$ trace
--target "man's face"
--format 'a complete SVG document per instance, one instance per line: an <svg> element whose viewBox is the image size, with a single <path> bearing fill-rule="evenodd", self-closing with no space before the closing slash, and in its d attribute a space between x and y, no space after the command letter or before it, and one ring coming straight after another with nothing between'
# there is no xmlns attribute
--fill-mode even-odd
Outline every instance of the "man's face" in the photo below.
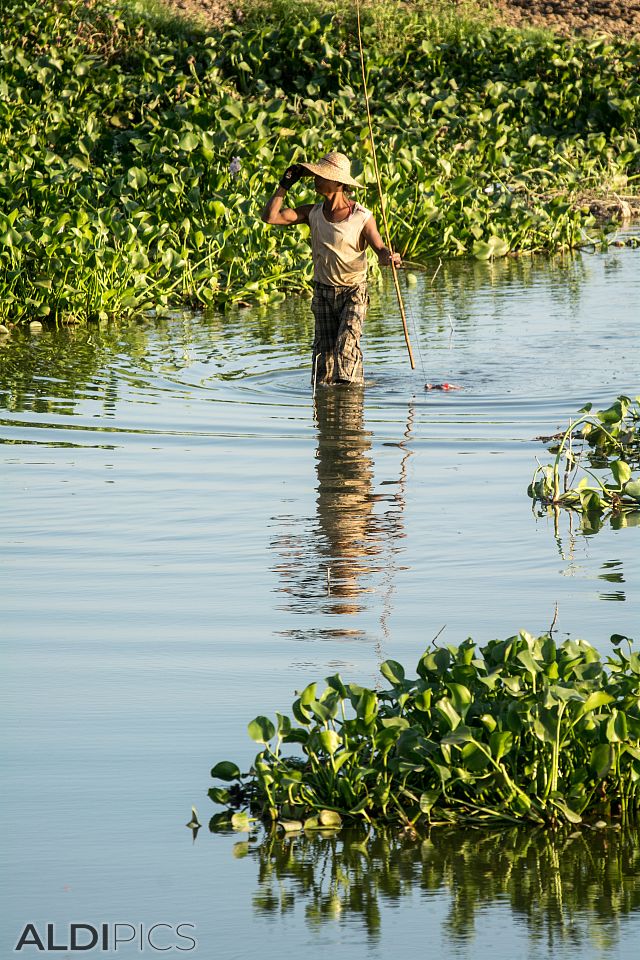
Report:
<svg viewBox="0 0 640 960"><path fill-rule="evenodd" d="M314 175L315 190L319 195L328 196L336 193L342 189L342 184L333 180L326 179L318 175Z"/></svg>

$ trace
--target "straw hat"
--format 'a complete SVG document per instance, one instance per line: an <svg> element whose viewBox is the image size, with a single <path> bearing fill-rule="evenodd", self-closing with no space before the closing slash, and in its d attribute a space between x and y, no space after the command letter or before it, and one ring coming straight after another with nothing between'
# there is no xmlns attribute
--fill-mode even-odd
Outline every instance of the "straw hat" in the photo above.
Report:
<svg viewBox="0 0 640 960"><path fill-rule="evenodd" d="M313 175L318 175L326 179L335 181L345 185L357 187L362 187L361 183L351 177L350 169L351 165L349 159L344 154L336 152L330 152L321 159L318 164L302 162L299 165L310 171Z"/></svg>

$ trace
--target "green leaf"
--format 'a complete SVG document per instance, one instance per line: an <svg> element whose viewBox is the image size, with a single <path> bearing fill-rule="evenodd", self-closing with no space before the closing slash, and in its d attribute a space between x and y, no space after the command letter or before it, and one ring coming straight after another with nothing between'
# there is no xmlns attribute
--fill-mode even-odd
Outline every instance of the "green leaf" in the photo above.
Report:
<svg viewBox="0 0 640 960"><path fill-rule="evenodd" d="M435 789L427 790L422 793L419 800L420 811L428 815L433 807L437 802L441 795L441 790Z"/></svg>
<svg viewBox="0 0 640 960"><path fill-rule="evenodd" d="M392 728L398 731L404 730L410 727L409 721L405 717L395 716L383 718L381 722L383 728Z"/></svg>
<svg viewBox="0 0 640 960"><path fill-rule="evenodd" d="M342 741L340 735L334 730L322 730L319 736L323 747L332 757L340 746Z"/></svg>
<svg viewBox="0 0 640 960"><path fill-rule="evenodd" d="M509 244L504 240L496 236L491 236L488 241L480 240L475 241L472 249L473 255L476 259L485 260L505 256L509 251Z"/></svg>
<svg viewBox="0 0 640 960"><path fill-rule="evenodd" d="M292 711L297 721L302 724L307 726L311 724L312 715L308 708L301 704L300 698L297 698L292 704Z"/></svg>
<svg viewBox="0 0 640 960"><path fill-rule="evenodd" d="M476 182L469 177L464 175L460 175L451 182L450 189L453 195L459 197L467 195L472 191Z"/></svg>
<svg viewBox="0 0 640 960"><path fill-rule="evenodd" d="M309 731L299 727L292 727L289 733L286 734L283 738L283 742L290 743L297 743L306 744L310 736Z"/></svg>
<svg viewBox="0 0 640 960"><path fill-rule="evenodd" d="M219 787L213 787L208 790L208 796L213 802L221 804L228 804L230 800L230 794L226 789Z"/></svg>
<svg viewBox="0 0 640 960"><path fill-rule="evenodd" d="M256 742L266 744L275 736L275 728L272 722L266 716L258 716L248 724L248 732L250 737Z"/></svg>
<svg viewBox="0 0 640 960"><path fill-rule="evenodd" d="M186 152L191 152L199 146L200 140L198 136L192 132L186 132L179 141L179 147Z"/></svg>
<svg viewBox="0 0 640 960"><path fill-rule="evenodd" d="M212 768L211 773L211 777L226 781L230 781L239 778L241 774L240 770L235 763L228 761L221 761Z"/></svg>
<svg viewBox="0 0 640 960"><path fill-rule="evenodd" d="M326 678L326 682L329 687L335 691L342 700L346 699L348 695L345 685L339 675L336 674Z"/></svg>
<svg viewBox="0 0 640 960"><path fill-rule="evenodd" d="M531 674L537 674L542 672L542 667L533 657L529 650L525 649L517 654L517 658Z"/></svg>
<svg viewBox="0 0 640 960"><path fill-rule="evenodd" d="M626 410L626 405L624 412L622 403L620 399L618 399L608 408L596 412L596 415L602 423L611 424L617 423L623 419L624 413Z"/></svg>
<svg viewBox="0 0 640 960"><path fill-rule="evenodd" d="M356 706L356 715L366 723L370 723L375 717L378 711L378 702L375 692L364 689L361 695Z"/></svg>
<svg viewBox="0 0 640 960"><path fill-rule="evenodd" d="M465 768L470 771L475 773L479 773L485 770L489 764L489 759L486 748L483 749L478 743L474 741L466 744L461 753Z"/></svg>
<svg viewBox="0 0 640 960"><path fill-rule="evenodd" d="M613 763L613 748L609 743L598 744L598 745L592 749L590 760L590 770L600 779L605 779L610 771Z"/></svg>
<svg viewBox="0 0 640 960"><path fill-rule="evenodd" d="M428 689L417 693L414 695L412 702L416 709L422 712L429 712L431 707L432 697L432 690Z"/></svg>
<svg viewBox="0 0 640 960"><path fill-rule="evenodd" d="M441 744L450 745L457 745L465 743L475 740L474 731L470 728L461 723L459 723L455 728L444 735L441 739Z"/></svg>
<svg viewBox="0 0 640 960"><path fill-rule="evenodd" d="M327 723L335 715L332 709L319 701L311 701L308 706L314 716L323 723Z"/></svg>
<svg viewBox="0 0 640 960"><path fill-rule="evenodd" d="M303 706L308 707L313 702L317 700L316 691L317 687L317 683L311 683L304 689L300 695L300 702Z"/></svg>
<svg viewBox="0 0 640 960"><path fill-rule="evenodd" d="M319 821L322 827L338 828L342 826L342 819L339 813L332 810L324 809L319 812Z"/></svg>
<svg viewBox="0 0 640 960"><path fill-rule="evenodd" d="M627 463L621 460L610 462L610 468L614 478L618 485L622 486L630 480L632 475L631 469Z"/></svg>
<svg viewBox="0 0 640 960"><path fill-rule="evenodd" d="M497 723L494 717L490 713L485 713L478 718L488 732L491 733L496 729Z"/></svg>
<svg viewBox="0 0 640 960"><path fill-rule="evenodd" d="M385 678L393 685L399 685L405 680L405 672L403 666L395 660L387 660L381 664L380 671Z"/></svg>
<svg viewBox="0 0 640 960"><path fill-rule="evenodd" d="M558 809L564 816L567 821L574 824L578 824L582 822L582 818L581 815L571 809L564 800L554 797L550 799L550 803Z"/></svg>
<svg viewBox="0 0 640 960"><path fill-rule="evenodd" d="M141 168L133 166L127 172L127 182L130 187L135 190L138 190L146 186L148 179L147 173Z"/></svg>
<svg viewBox="0 0 640 960"><path fill-rule="evenodd" d="M21 236L15 229L11 228L0 235L0 243L7 246L19 246L21 242Z"/></svg>
<svg viewBox="0 0 640 960"><path fill-rule="evenodd" d="M464 718L472 701L472 695L470 691L465 685L458 683L447 683L446 685L452 702L454 707L461 715Z"/></svg>
<svg viewBox="0 0 640 960"><path fill-rule="evenodd" d="M629 735L627 718L625 713L614 709L611 716L606 725L606 734L607 738L610 743L621 742L625 741L629 739Z"/></svg>
<svg viewBox="0 0 640 960"><path fill-rule="evenodd" d="M535 736L543 742L554 743L556 738L556 727L547 713L540 708L538 712L538 716L534 716L533 723L533 728Z"/></svg>
<svg viewBox="0 0 640 960"><path fill-rule="evenodd" d="M453 730L461 723L461 718L453 706L452 702L447 698L441 698L435 705L436 710L438 711L448 724L450 729Z"/></svg>
<svg viewBox="0 0 640 960"><path fill-rule="evenodd" d="M595 691L589 695L580 708L579 712L579 716L585 715L588 713L612 702L615 698L610 694L605 691Z"/></svg>
<svg viewBox="0 0 640 960"><path fill-rule="evenodd" d="M498 761L511 750L513 743L513 734L509 731L502 732L496 731L490 735L489 742L490 747L493 758Z"/></svg>
<svg viewBox="0 0 640 960"><path fill-rule="evenodd" d="M292 729L291 721L289 717L278 712L276 712L277 730L278 735L283 738L287 736L291 733Z"/></svg>
<svg viewBox="0 0 640 960"><path fill-rule="evenodd" d="M624 494L632 499L640 501L640 480L633 480L626 483L624 490Z"/></svg>

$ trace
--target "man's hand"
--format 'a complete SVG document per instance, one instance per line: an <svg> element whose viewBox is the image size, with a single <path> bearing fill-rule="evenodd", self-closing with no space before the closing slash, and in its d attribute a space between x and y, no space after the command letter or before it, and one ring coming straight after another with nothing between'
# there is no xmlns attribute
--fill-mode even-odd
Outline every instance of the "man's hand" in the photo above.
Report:
<svg viewBox="0 0 640 960"><path fill-rule="evenodd" d="M398 268L401 264L401 257L399 253L389 251L387 247L384 247L377 252L380 266L389 266L392 262Z"/></svg>
<svg viewBox="0 0 640 960"><path fill-rule="evenodd" d="M298 164L293 164L287 168L278 185L286 191L308 173L305 168Z"/></svg>

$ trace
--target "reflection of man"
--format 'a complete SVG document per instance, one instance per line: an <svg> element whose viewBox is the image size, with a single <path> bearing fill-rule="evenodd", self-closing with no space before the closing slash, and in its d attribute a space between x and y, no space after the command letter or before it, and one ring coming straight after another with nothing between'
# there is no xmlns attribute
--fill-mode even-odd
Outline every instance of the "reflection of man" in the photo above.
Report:
<svg viewBox="0 0 640 960"><path fill-rule="evenodd" d="M360 611L361 605L353 601L345 603L343 598L355 598L362 590L360 577L373 571L371 561L366 559L380 553L383 548L381 523L374 513L374 503L378 499L373 493L373 462L369 455L371 445L369 432L364 430L363 399L363 386L352 385L334 390L317 392L315 408L318 436L316 456L317 484L317 524L310 537L301 543L299 538L281 538L276 547L281 552L286 551L291 560L280 565L279 569L286 583L284 590L301 602L295 604L295 609L309 609L305 601L322 598L324 611L332 613L353 614Z"/></svg>
<svg viewBox="0 0 640 960"><path fill-rule="evenodd" d="M363 391L361 387L354 387L332 391L322 391L317 395L316 416L318 426L317 469L318 484L317 509L319 525L331 558L330 590L337 597L354 597L360 592L359 575L368 573L372 567L363 558L377 554L381 551L380 535L373 509L375 499L372 492L373 476L373 462L368 455L370 448L370 433L364 431L363 416ZM356 604L341 604L338 609L342 613L355 613L361 608Z"/></svg>

